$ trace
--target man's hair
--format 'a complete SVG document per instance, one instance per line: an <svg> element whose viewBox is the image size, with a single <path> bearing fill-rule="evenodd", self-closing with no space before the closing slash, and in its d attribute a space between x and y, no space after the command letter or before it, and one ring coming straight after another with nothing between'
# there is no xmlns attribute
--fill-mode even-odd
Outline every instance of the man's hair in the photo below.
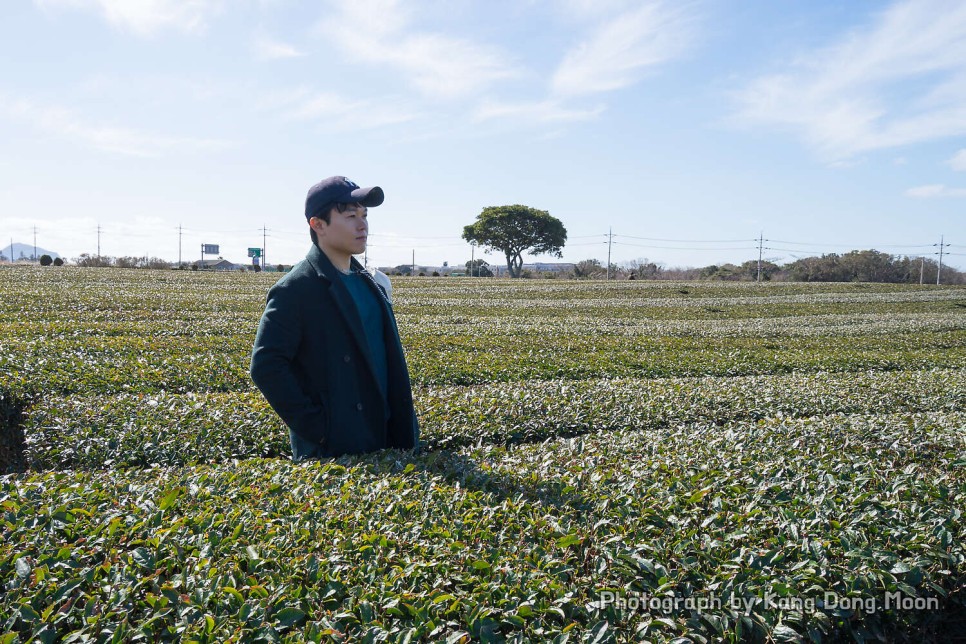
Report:
<svg viewBox="0 0 966 644"><path fill-rule="evenodd" d="M314 216L323 220L327 224L331 224L331 215L332 209L336 206L333 204L322 210ZM316 231L310 227L310 237L314 245L318 245L318 239Z"/></svg>

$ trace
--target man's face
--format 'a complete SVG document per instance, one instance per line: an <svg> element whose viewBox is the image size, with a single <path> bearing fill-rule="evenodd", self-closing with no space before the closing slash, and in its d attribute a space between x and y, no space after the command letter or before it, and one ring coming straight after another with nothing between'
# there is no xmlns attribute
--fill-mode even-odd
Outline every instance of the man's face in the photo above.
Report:
<svg viewBox="0 0 966 644"><path fill-rule="evenodd" d="M358 203L342 204L332 207L328 224L320 218L313 218L310 222L318 237L320 246L328 253L334 253L344 256L349 256L363 253L366 248L368 232L367 208Z"/></svg>

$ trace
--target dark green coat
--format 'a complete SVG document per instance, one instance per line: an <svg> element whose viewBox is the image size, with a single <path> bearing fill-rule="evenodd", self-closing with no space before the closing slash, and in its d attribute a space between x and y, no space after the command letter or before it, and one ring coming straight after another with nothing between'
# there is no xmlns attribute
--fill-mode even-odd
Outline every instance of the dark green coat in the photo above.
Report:
<svg viewBox="0 0 966 644"><path fill-rule="evenodd" d="M323 456L370 452L388 447L411 448L418 446L419 431L413 405L410 379L393 312L377 285L370 283L383 309L389 391L383 396L371 365L371 355L357 308L337 269L317 246L313 245L306 257L270 289L253 348L250 375L269 403L289 428L301 439L312 444L321 444ZM352 267L361 270L361 265L353 258Z"/></svg>

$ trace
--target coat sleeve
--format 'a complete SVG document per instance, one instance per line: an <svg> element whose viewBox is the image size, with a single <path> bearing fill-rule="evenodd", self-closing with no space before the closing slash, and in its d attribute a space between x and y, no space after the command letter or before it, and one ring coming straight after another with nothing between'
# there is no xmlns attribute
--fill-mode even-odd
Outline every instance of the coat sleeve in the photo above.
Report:
<svg viewBox="0 0 966 644"><path fill-rule="evenodd" d="M270 290L253 346L250 371L253 380L268 402L288 427L305 440L320 445L325 435L326 414L321 400L315 400L306 393L304 378L300 378L297 354L302 341L303 324L298 294L294 289L279 285Z"/></svg>

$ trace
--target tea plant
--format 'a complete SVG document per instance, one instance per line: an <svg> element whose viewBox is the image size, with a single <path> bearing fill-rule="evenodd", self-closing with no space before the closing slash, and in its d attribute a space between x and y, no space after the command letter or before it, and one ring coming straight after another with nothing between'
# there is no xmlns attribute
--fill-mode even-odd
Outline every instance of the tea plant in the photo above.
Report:
<svg viewBox="0 0 966 644"><path fill-rule="evenodd" d="M0 268L0 399L18 402L4 422L25 437L24 473L0 477L0 644L33 641L790 641L946 641L962 631L966 574L966 289L910 285L579 282L407 278L394 281L394 301L412 374L424 445L417 454L393 451L297 465L288 462L287 431L248 379L248 354L272 274Z"/></svg>

